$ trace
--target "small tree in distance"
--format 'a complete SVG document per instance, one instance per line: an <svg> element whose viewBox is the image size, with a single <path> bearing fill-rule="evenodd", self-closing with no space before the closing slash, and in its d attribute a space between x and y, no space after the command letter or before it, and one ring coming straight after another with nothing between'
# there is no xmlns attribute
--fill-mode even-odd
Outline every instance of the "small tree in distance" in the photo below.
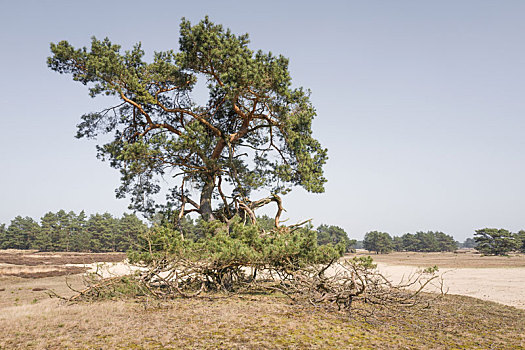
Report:
<svg viewBox="0 0 525 350"><path fill-rule="evenodd" d="M516 240L517 246L517 250L522 253L525 253L525 230L520 230L519 232L514 235Z"/></svg>
<svg viewBox="0 0 525 350"><path fill-rule="evenodd" d="M516 249L517 247L516 241L511 232L507 230L503 229L487 228L476 230L474 239L477 244L476 249L484 254L491 255L505 255L510 252Z"/></svg>
<svg viewBox="0 0 525 350"><path fill-rule="evenodd" d="M393 248L393 242L392 238L389 234L385 232L372 231L367 233L366 234L363 242L365 250L374 251L378 254L380 253L382 254L391 252Z"/></svg>
<svg viewBox="0 0 525 350"><path fill-rule="evenodd" d="M464 242L463 242L461 247L464 248L476 248L477 244L474 238L466 238Z"/></svg>

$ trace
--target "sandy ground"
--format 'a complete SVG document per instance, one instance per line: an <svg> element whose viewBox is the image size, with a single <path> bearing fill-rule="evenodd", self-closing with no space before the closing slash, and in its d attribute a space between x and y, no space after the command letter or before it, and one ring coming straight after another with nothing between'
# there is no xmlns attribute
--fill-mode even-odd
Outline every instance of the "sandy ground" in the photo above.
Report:
<svg viewBox="0 0 525 350"><path fill-rule="evenodd" d="M118 262L114 263L103 263L81 264L67 264L67 266L71 266L76 267L76 266L88 268L87 272L96 273L102 277L105 278L120 276L129 275L133 274L135 271L144 270L146 269L141 267L131 265L125 262Z"/></svg>
<svg viewBox="0 0 525 350"><path fill-rule="evenodd" d="M443 277L444 289L447 294L452 294L463 295L500 303L522 309L525 309L525 268L513 268L440 268L437 274ZM382 263L378 263L378 269L388 278L397 283L411 274L417 272L418 268L413 266L393 265ZM430 286L425 291L434 292L438 292L440 287L438 283Z"/></svg>

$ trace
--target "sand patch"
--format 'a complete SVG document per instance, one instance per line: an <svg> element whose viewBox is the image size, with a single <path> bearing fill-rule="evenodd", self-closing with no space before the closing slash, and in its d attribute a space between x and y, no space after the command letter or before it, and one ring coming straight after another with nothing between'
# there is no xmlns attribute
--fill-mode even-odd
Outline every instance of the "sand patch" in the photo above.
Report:
<svg viewBox="0 0 525 350"><path fill-rule="evenodd" d="M483 300L492 301L522 309L525 309L525 268L440 268L438 274L442 276L445 290L449 294L463 295L478 298ZM378 269L393 282L397 283L408 276L417 272L418 268L413 266L393 265L382 263L378 263ZM433 292L439 292L439 286L435 284L426 288L426 291Z"/></svg>

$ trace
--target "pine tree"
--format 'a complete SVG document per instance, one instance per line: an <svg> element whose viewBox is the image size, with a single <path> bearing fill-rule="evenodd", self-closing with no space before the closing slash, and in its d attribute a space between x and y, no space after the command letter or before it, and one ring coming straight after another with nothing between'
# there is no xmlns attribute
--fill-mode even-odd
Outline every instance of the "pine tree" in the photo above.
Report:
<svg viewBox="0 0 525 350"><path fill-rule="evenodd" d="M56 251L56 245L57 237L56 233L58 229L58 224L57 215L54 213L48 211L41 219L41 229L36 239L35 244L35 249L38 249L42 251Z"/></svg>
<svg viewBox="0 0 525 350"><path fill-rule="evenodd" d="M403 238L398 236L394 236L393 238L392 245L394 251L401 251L405 250L403 244Z"/></svg>
<svg viewBox="0 0 525 350"><path fill-rule="evenodd" d="M57 230L55 233L56 241L54 245L54 251L69 251L70 249L71 231L70 233L71 225L71 216L63 210L61 210L56 213L57 223Z"/></svg>
<svg viewBox="0 0 525 350"><path fill-rule="evenodd" d="M113 239L114 235L114 219L109 213L99 214L91 215L86 225L86 233L89 238L88 249L94 252L106 252L114 250L116 240Z"/></svg>
<svg viewBox="0 0 525 350"><path fill-rule="evenodd" d="M403 242L403 249L407 251L418 251L419 242L415 235L410 233L406 233L401 237Z"/></svg>
<svg viewBox="0 0 525 350"><path fill-rule="evenodd" d="M132 214L128 214L124 213L122 217L118 220L117 225L117 232L116 230L117 237L117 241L115 247L115 251L126 251L133 247L137 244L139 235L145 231L147 227L136 215Z"/></svg>
<svg viewBox="0 0 525 350"><path fill-rule="evenodd" d="M517 250L522 253L525 253L525 230L520 230L518 233L514 234L514 237L516 241L517 246Z"/></svg>
<svg viewBox="0 0 525 350"><path fill-rule="evenodd" d="M117 191L119 197L130 196L132 208L151 214L159 210L158 197L163 185L168 186L166 202L160 204L163 210L183 214L198 212L206 222L215 219L225 222L237 215L245 215L255 222L254 210L275 201L279 208L275 219L277 224L282 210L280 195L287 193L295 186L300 186L310 192L319 193L324 191L323 167L327 159L327 150L313 137L312 122L316 114L307 89L293 87L286 57L249 49L248 34L237 35L206 18L196 25L183 18L180 26L179 53L172 50L154 53L152 62L143 61L145 54L140 43L124 52L107 38L103 40L92 38L90 48L75 48L65 40L51 45L52 56L48 58L48 66L59 73L71 74L73 80L88 86L91 98L100 95L116 97L114 105L99 112L85 114L78 126L77 137L93 138L106 133L113 135L113 140L98 147L99 155L121 172L121 185ZM198 79L204 81L209 93L207 102L200 105L191 99ZM252 193L267 189L269 196L258 200L250 199ZM171 181L162 180L168 172L179 175ZM191 198L190 187L199 196Z"/></svg>
<svg viewBox="0 0 525 350"><path fill-rule="evenodd" d="M391 236L385 232L373 231L366 233L363 241L365 249L370 251L374 251L378 254L388 253L388 252L392 251L392 246L393 244Z"/></svg>
<svg viewBox="0 0 525 350"><path fill-rule="evenodd" d="M86 229L87 221L86 223L87 216L83 210L77 215L70 211L71 221L70 231L71 233L71 250L76 251L89 251L89 235Z"/></svg>
<svg viewBox="0 0 525 350"><path fill-rule="evenodd" d="M29 217L25 217L17 216L12 220L10 226L6 229L4 248L19 249L31 249L34 245L35 237L39 235L40 227L33 219Z"/></svg>
<svg viewBox="0 0 525 350"><path fill-rule="evenodd" d="M344 245L344 251L349 253L355 244L357 240L350 240L345 230L337 226L321 224L317 229L317 236L318 244L321 245L331 244L335 246L340 243Z"/></svg>
<svg viewBox="0 0 525 350"><path fill-rule="evenodd" d="M474 238L478 245L477 245L476 249L484 254L495 255L505 255L509 252L517 248L517 243L515 239L512 234L507 230L503 229L487 228L475 230Z"/></svg>
<svg viewBox="0 0 525 350"><path fill-rule="evenodd" d="M446 234L442 232L434 232L435 237L438 244L438 251L445 252L451 252L459 248L457 243L452 236Z"/></svg>
<svg viewBox="0 0 525 350"><path fill-rule="evenodd" d="M4 245L5 245L7 240L6 233L6 228L5 224L0 224L0 249L4 249Z"/></svg>

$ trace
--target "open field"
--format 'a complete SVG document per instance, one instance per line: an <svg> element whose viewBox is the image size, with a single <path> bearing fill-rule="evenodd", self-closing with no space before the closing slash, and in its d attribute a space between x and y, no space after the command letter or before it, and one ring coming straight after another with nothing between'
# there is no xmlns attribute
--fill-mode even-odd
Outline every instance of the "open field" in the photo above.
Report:
<svg viewBox="0 0 525 350"><path fill-rule="evenodd" d="M428 308L401 310L383 310L368 318L290 304L289 298L278 295L245 295L241 297L219 295L209 295L201 298L185 299L178 298L161 302L147 299L133 300L109 300L92 303L67 303L61 300L48 298L47 290L51 289L64 296L69 296L75 293L66 286L65 280L75 289L81 289L83 285L81 275L34 278L23 278L19 276L0 276L0 349L172 349L336 349L359 348L394 349L398 348L419 349L423 348L440 349L521 349L525 348L525 311L495 303L458 295L449 295L431 302ZM103 257L91 254L90 259L99 260ZM421 266L434 265L434 259ZM47 260L57 262L55 254ZM508 270L519 272L522 268L516 267ZM475 268L479 271L489 271L494 269ZM395 268L404 265L383 265ZM384 260L392 257L378 256ZM366 309L367 305L356 305Z"/></svg>
<svg viewBox="0 0 525 350"><path fill-rule="evenodd" d="M525 268L525 254L506 256L484 256L474 251L464 250L457 253L429 253L407 252L394 252L387 254L371 254L365 251L358 251L357 256L369 255L373 257L374 261L391 265L400 265L421 267L423 268L436 265L440 268Z"/></svg>
<svg viewBox="0 0 525 350"><path fill-rule="evenodd" d="M372 255L374 261L378 263L378 268L387 277L395 283L423 268L434 266L439 268L438 274L442 276L444 290L449 294L469 296L489 301L493 301L525 310L525 255L515 255L507 257L501 256L485 256L469 251L461 253L420 253L408 252ZM442 285L436 285L425 290L432 292L438 292ZM359 252L357 256L370 255L364 252Z"/></svg>

